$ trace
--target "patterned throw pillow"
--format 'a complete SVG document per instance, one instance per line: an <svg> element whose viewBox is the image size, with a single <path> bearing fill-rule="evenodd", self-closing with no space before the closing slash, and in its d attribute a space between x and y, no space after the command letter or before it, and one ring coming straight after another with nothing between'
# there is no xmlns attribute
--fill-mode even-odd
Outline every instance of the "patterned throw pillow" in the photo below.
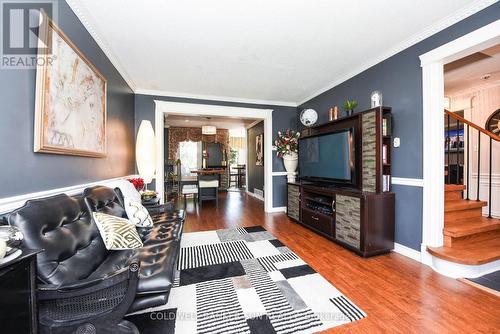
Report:
<svg viewBox="0 0 500 334"><path fill-rule="evenodd" d="M134 225L130 223L130 221L126 219L98 212L93 212L93 218L97 226L105 245L108 250L118 250L140 248L144 246L139 235Z"/></svg>
<svg viewBox="0 0 500 334"><path fill-rule="evenodd" d="M124 200L125 208L127 216L131 222L137 226L142 227L149 227L153 226L153 221L148 211L141 203L127 197Z"/></svg>

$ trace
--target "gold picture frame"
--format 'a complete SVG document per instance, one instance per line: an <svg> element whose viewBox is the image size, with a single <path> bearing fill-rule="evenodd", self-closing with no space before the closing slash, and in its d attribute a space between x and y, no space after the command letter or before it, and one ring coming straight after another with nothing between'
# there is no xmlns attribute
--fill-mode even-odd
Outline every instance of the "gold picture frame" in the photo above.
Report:
<svg viewBox="0 0 500 334"><path fill-rule="evenodd" d="M34 135L34 152L81 156L94 157L105 157L107 153L107 140L106 136L107 108L106 102L107 86L107 80L53 21L46 14L41 13L40 18L42 22L40 26L39 51L37 60ZM51 52L47 53L43 50L46 45ZM48 45L40 44L42 40Z"/></svg>

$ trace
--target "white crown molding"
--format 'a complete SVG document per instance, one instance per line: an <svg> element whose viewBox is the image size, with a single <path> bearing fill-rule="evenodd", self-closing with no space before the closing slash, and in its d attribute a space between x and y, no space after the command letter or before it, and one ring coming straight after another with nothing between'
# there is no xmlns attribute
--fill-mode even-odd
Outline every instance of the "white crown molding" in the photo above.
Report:
<svg viewBox="0 0 500 334"><path fill-rule="evenodd" d="M410 178L392 177L391 179L391 183L397 185L401 185L419 187L423 187L423 179Z"/></svg>
<svg viewBox="0 0 500 334"><path fill-rule="evenodd" d="M0 198L0 215L11 211L24 205L27 200L52 196L64 193L68 195L74 195L81 194L85 188L99 185L108 186L113 186L119 181L125 179L131 178L138 177L137 175L129 175L120 177L102 180L88 183L53 189L37 192L30 193L9 197L4 198Z"/></svg>
<svg viewBox="0 0 500 334"><path fill-rule="evenodd" d="M477 0L471 2L469 5L451 14L439 21L435 24L419 32L393 48L383 54L369 60L352 71L350 71L341 75L334 81L325 87L318 90L304 98L298 104L299 106L359 74L377 64L416 44L433 35L474 14L499 1L500 0Z"/></svg>
<svg viewBox="0 0 500 334"><path fill-rule="evenodd" d="M199 100L203 100L223 102L243 103L248 104L268 105L275 106L280 106L297 107L297 103L288 101L263 100L255 99L250 99L233 97L221 96L209 95L193 94L176 92L172 92L160 90L155 90L138 88L134 90L135 94L140 94L145 95L167 97L182 98Z"/></svg>
<svg viewBox="0 0 500 334"><path fill-rule="evenodd" d="M95 28L96 26L90 14L87 9L79 6L80 1L70 0L66 0L66 1L77 17L81 22L92 37L113 65L129 86L131 90L135 92L136 87L135 83L117 57L116 57L108 43L102 38L103 34Z"/></svg>

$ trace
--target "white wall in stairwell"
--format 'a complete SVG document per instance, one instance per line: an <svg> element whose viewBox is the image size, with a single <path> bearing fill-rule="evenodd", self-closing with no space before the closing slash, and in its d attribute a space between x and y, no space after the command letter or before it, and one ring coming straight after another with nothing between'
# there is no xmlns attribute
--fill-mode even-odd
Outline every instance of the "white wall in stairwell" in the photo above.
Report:
<svg viewBox="0 0 500 334"><path fill-rule="evenodd" d="M496 110L500 108L500 81L496 81L490 83L465 89L446 96L450 98L450 106L452 111L464 110L464 114L465 118L484 128L488 117ZM500 143L493 141L492 152L493 156L492 165L492 215L500 219ZM480 183L480 199L488 201L489 167L489 139L486 135L481 135ZM469 192L472 198L476 198L477 185L478 137L476 130L470 130L470 157L471 163ZM484 208L482 213L487 214L488 210ZM466 145L468 139L465 137ZM466 178L466 174L464 174L464 181Z"/></svg>

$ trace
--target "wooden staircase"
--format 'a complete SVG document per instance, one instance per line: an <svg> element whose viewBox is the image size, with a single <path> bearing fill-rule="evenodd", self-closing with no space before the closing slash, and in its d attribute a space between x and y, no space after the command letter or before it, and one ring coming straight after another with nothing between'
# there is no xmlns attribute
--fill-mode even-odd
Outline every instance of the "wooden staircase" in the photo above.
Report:
<svg viewBox="0 0 500 334"><path fill-rule="evenodd" d="M445 208L444 227L443 231L444 237L444 247L427 247L428 252L441 259L461 264L470 265L482 265L500 259L500 219L488 218L482 216L482 208L488 205L486 201L467 200L463 199L463 192L466 186L460 185L445 185Z"/></svg>

